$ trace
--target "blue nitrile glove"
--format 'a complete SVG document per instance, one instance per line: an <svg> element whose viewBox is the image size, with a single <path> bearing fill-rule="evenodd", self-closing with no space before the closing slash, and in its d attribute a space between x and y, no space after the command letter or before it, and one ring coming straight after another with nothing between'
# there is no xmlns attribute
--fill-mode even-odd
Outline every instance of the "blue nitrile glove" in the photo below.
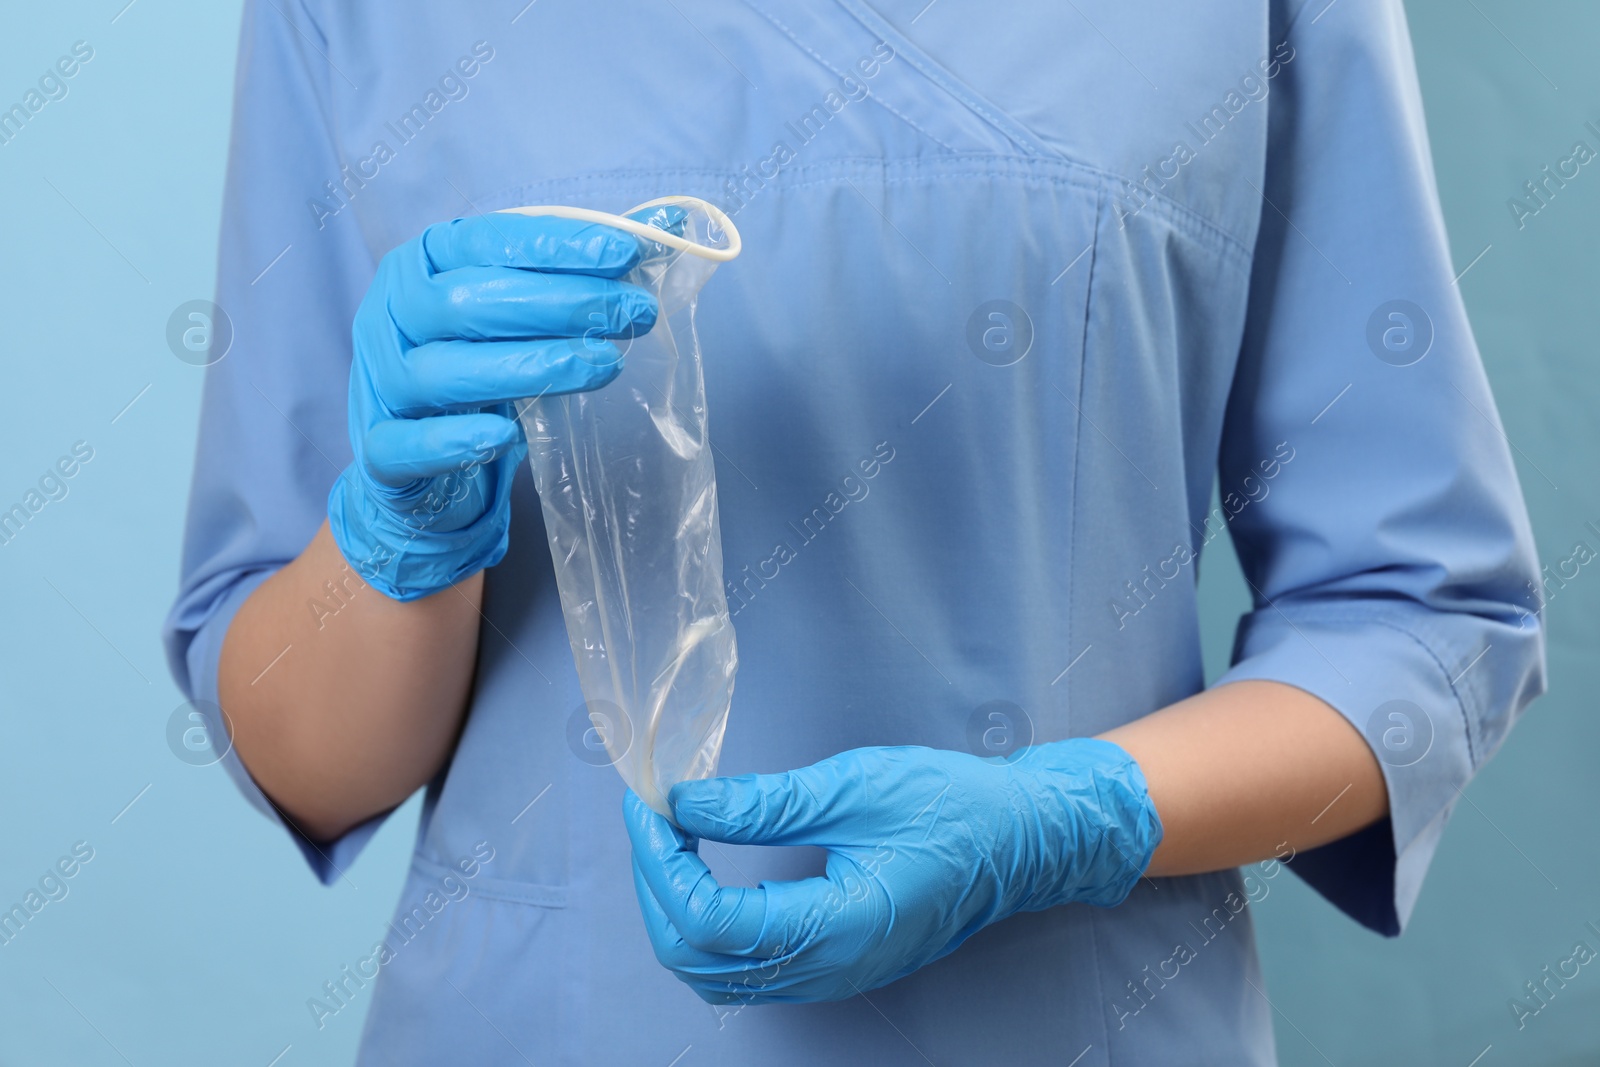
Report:
<svg viewBox="0 0 1600 1067"><path fill-rule="evenodd" d="M812 1002L847 998L891 982L951 952L976 931L1011 914L1080 901L1105 907L1120 903L1142 875L1163 833L1140 768L1120 746L1097 739L1073 739L1027 748L1009 762L920 747L859 748L792 772L683 782L668 796L679 830L628 792L624 812L632 842L636 889L652 944L659 961L710 1003ZM698 838L740 844L820 846L828 850L825 876L748 888L720 888L696 852Z"/></svg>
<svg viewBox="0 0 1600 1067"><path fill-rule="evenodd" d="M513 400L593 389L608 383L621 371L622 353L609 339L647 333L657 317L657 300L644 289L616 280L633 268L645 253L636 237L611 227L555 217L497 214L437 224L385 256L355 318L348 414L354 460L335 484L327 501L331 533L344 556L370 584L396 601L425 597L501 560L508 544L511 481L526 448Z"/></svg>

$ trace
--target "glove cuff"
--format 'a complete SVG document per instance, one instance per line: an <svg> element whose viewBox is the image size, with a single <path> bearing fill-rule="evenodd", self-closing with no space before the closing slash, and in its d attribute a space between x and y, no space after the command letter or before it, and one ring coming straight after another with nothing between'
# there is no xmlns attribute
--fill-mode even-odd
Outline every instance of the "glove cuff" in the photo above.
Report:
<svg viewBox="0 0 1600 1067"><path fill-rule="evenodd" d="M1046 794L1055 796L1064 826L1053 836L1062 850L1046 867L1058 876L1046 879L1027 910L1079 901L1107 908L1122 903L1143 875L1164 833L1143 773L1131 755L1113 742L1092 738L1077 738L1033 747L1017 762L1037 775Z"/></svg>
<svg viewBox="0 0 1600 1067"><path fill-rule="evenodd" d="M367 583L391 599L404 602L427 597L501 561L509 546L509 477L500 477L485 513L468 526L449 530L437 529L449 506L433 511L424 501L407 514L397 513L392 506L374 498L359 473L348 467L332 487L328 499L329 528L343 556Z"/></svg>

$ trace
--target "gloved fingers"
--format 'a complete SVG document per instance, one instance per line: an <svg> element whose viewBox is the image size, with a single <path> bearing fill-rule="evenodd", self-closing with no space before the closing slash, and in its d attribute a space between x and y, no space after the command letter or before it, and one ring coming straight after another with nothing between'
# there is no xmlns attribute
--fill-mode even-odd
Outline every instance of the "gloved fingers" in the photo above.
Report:
<svg viewBox="0 0 1600 1067"><path fill-rule="evenodd" d="M754 942L742 942L749 933L711 923L698 936L692 931L709 913L692 899L698 890L724 894L739 892L716 887L707 868L692 851L694 841L628 793L625 815L634 844L633 862L636 893L657 959L708 1003L808 1002L849 997L854 990L839 976L854 973L861 983L881 984L873 957L894 921L895 909L883 888L857 863L830 855L828 877L763 883L759 891L745 891L739 902L749 905L751 892L763 894L762 923ZM669 851L694 854L693 874L671 875Z"/></svg>
<svg viewBox="0 0 1600 1067"><path fill-rule="evenodd" d="M631 212L624 217L655 227L663 229L678 236L682 236L685 222L689 214L688 209L679 204L663 204Z"/></svg>
<svg viewBox="0 0 1600 1067"><path fill-rule="evenodd" d="M702 951L730 955L773 955L764 949L763 936L766 907L765 888L720 887L701 857L695 852L692 841L629 791L624 798L625 820L643 882L687 945Z"/></svg>
<svg viewBox="0 0 1600 1067"><path fill-rule="evenodd" d="M641 287L611 279L579 274L561 275L494 267L470 266L432 275L416 271L397 271L390 280L385 307L407 340L416 346L431 341L459 339L481 341L574 337L635 337L650 331L660 310L655 296Z"/></svg>
<svg viewBox="0 0 1600 1067"><path fill-rule="evenodd" d="M622 277L637 264L643 252L637 238L619 229L591 222L554 216L526 216L507 211L438 223L425 229L419 242L434 273L472 266L498 266L553 273L581 273L610 278Z"/></svg>
<svg viewBox="0 0 1600 1067"><path fill-rule="evenodd" d="M629 213L626 217L681 237L689 214L688 210L680 205L666 204ZM640 238L645 258L650 258L671 251L663 245Z"/></svg>
<svg viewBox="0 0 1600 1067"><path fill-rule="evenodd" d="M835 758L815 765L777 774L758 774L684 781L673 787L668 798L678 824L693 835L719 842L772 845L836 843L839 820L848 814L841 803L845 791L840 789L841 773Z"/></svg>
<svg viewBox="0 0 1600 1067"><path fill-rule="evenodd" d="M647 883L638 859L634 856L632 864L636 894L653 951L660 963L691 984L697 979L734 973L750 962L742 958L704 951L688 944L673 924Z"/></svg>
<svg viewBox="0 0 1600 1067"><path fill-rule="evenodd" d="M658 961L706 1002L714 1004L764 1002L788 986L794 960L788 957L754 959L706 952L687 944L673 925L646 882L639 861L635 858L632 865L636 892L648 935Z"/></svg>
<svg viewBox="0 0 1600 1067"><path fill-rule="evenodd" d="M558 395L597 388L611 382L621 370L624 356L613 342L598 337L499 342L435 341L406 352L398 363L391 361L378 370L378 388L384 403L397 414L409 418L546 395Z"/></svg>
<svg viewBox="0 0 1600 1067"><path fill-rule="evenodd" d="M968 763L981 763L974 756L913 746L852 749L814 764L783 773L684 781L673 787L668 799L678 824L694 836L721 842L770 845L815 845L831 849L880 847L908 834L926 836L950 818L946 802L963 794L956 785Z"/></svg>
<svg viewBox="0 0 1600 1067"><path fill-rule="evenodd" d="M498 414L474 413L423 418L383 420L368 429L363 440L363 457L370 475L381 484L397 488L419 479L471 469L518 448L523 442L521 427L514 421Z"/></svg>
<svg viewBox="0 0 1600 1067"><path fill-rule="evenodd" d="M637 856L632 856L631 862L636 895L648 937L657 959L664 966L675 971L682 967L691 967L700 962L709 962L719 959L691 947L684 942L646 883Z"/></svg>

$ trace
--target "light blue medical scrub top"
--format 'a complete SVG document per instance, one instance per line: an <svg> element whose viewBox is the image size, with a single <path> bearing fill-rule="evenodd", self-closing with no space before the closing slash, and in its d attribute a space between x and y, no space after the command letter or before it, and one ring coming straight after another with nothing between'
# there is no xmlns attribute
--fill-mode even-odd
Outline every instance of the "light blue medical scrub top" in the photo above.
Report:
<svg viewBox="0 0 1600 1067"><path fill-rule="evenodd" d="M655 962L634 899L618 774L585 745L583 711L537 499L525 468L515 484L510 552L488 572L475 694L456 754L427 792L413 866L385 939L307 1007L308 1031L342 1004L370 1003L362 1064L1118 1064L1274 1062L1270 1014L1248 911L1290 869L1362 925L1394 935L1407 918L1455 798L1543 684L1537 565L1520 490L1459 295L1439 209L1406 24L1399 0L1031 3L986 10L952 0L676 0L671 4L504 0L478 5L280 0L246 4L216 297L235 327L231 351L208 371L180 591L166 634L175 677L196 700L215 701L218 651L232 614L258 583L306 547L349 451L345 410L352 316L382 254L439 220L528 203L619 210L668 193L706 197L735 217L746 252L714 275L698 304L726 565L741 661L721 770L779 772L858 746L915 744L980 752L1103 732L1203 688L1195 579L1208 545L1230 536L1254 593L1225 680L1272 679L1315 693L1364 731L1381 757L1393 814L1347 840L1248 870L1143 882L1113 910L1077 905L1005 919L911 977L839 1004L711 1008ZM815 871L817 853L706 846L710 866L730 884ZM377 820L328 845L296 839L319 878L334 882L374 831ZM278 819L233 755L227 765L256 805Z"/></svg>

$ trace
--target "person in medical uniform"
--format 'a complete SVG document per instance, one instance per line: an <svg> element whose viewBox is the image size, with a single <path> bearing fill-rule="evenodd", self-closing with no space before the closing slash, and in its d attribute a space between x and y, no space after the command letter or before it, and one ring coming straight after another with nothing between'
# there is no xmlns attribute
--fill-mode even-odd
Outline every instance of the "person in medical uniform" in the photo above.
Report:
<svg viewBox="0 0 1600 1067"><path fill-rule="evenodd" d="M164 633L175 678L233 740L226 767L325 883L339 880L388 813L425 787L414 859L389 929L309 1011L316 1020L363 1002L362 1064L1272 1064L1271 1018L1248 908L1286 868L1367 929L1400 933L1458 795L1544 684L1535 553L1519 487L1457 288L1439 208L1407 28L1399 0L976 6L908 0L441 5L282 0L245 5L216 297L235 331L231 351L208 369L179 595ZM662 325L654 295L625 281L646 245L611 226L495 212L550 203L617 213L670 193L700 197L729 213L746 249L701 292L698 308L729 602L742 661L717 778L675 788L670 821L635 800L591 740L515 401L627 385L627 340ZM1252 596L1225 675L1204 684L1195 583L1223 535L1234 545ZM616 360L583 358L576 336L616 348Z"/></svg>

